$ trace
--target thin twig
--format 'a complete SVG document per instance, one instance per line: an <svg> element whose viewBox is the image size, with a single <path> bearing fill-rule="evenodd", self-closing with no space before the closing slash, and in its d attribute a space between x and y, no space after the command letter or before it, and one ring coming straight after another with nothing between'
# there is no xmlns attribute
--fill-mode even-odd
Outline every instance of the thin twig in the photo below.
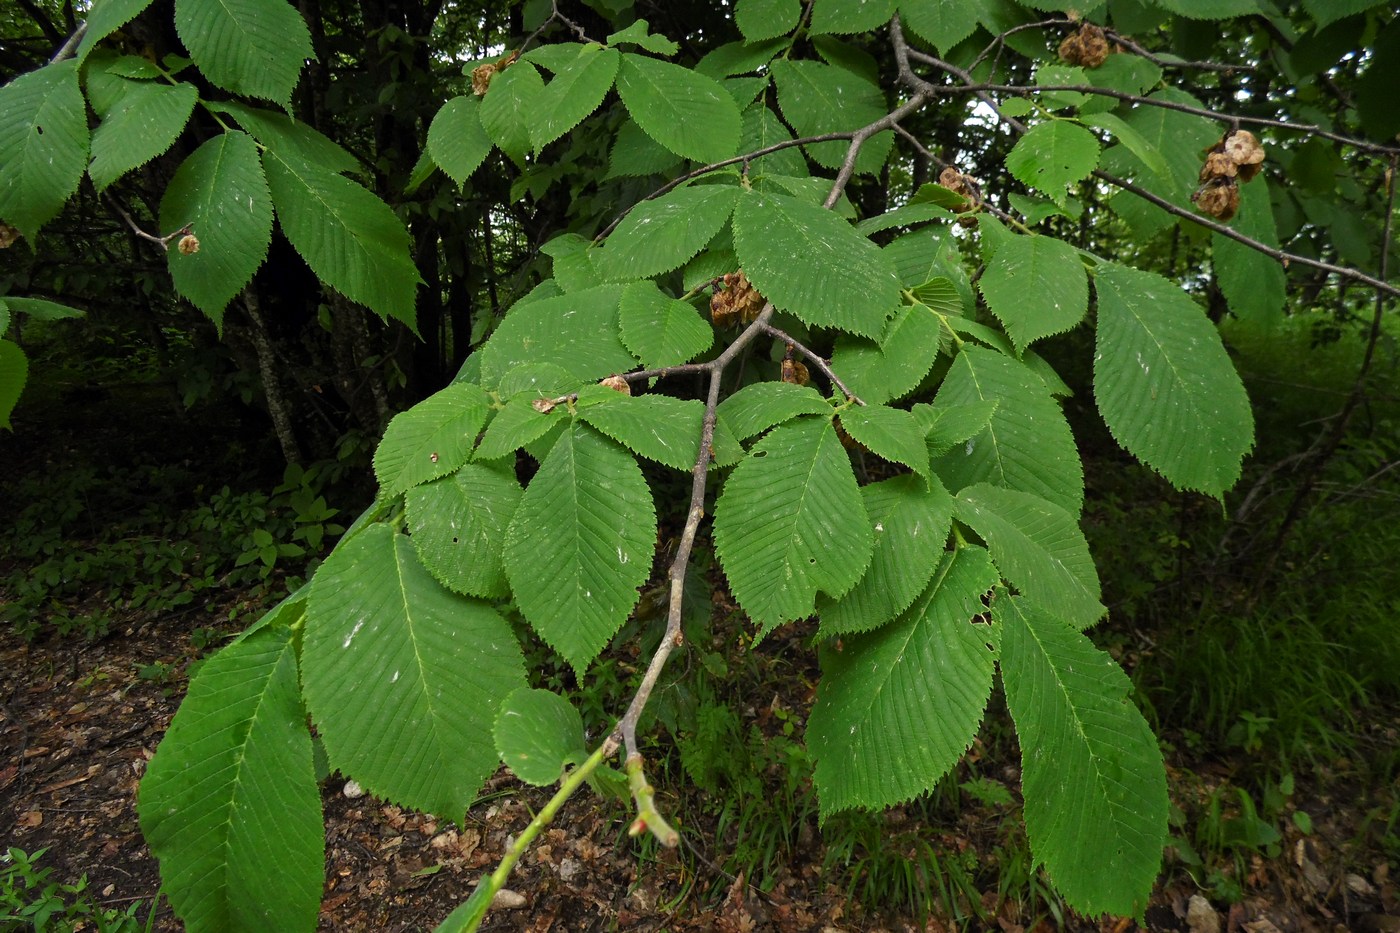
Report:
<svg viewBox="0 0 1400 933"><path fill-rule="evenodd" d="M765 324L762 329L765 333L782 341L788 346L802 354L806 358L851 401L859 406L866 406L865 402L855 395L831 369L828 361L780 329L769 324Z"/></svg>
<svg viewBox="0 0 1400 933"><path fill-rule="evenodd" d="M836 204L854 172L857 157L865 141L875 134L898 125L900 120L922 108L932 95L918 89L909 100L882 118L852 134L849 146L831 190L823 204L823 208L830 209Z"/></svg>
<svg viewBox="0 0 1400 933"><path fill-rule="evenodd" d="M1211 71L1232 74L1236 72L1252 72L1256 70L1252 65L1223 63L1204 61L1170 61L1153 54L1131 39L1111 29L1105 29L1105 35L1116 44L1164 69L1193 70Z"/></svg>
<svg viewBox="0 0 1400 933"><path fill-rule="evenodd" d="M1302 265L1365 284L1378 292L1400 297L1400 290L1384 281L1356 270L1278 249L1239 232L1228 226L1176 205L1131 182L1101 170L1094 170L1093 177L1132 193L1175 215L1207 228L1286 264ZM967 71L933 56L900 46L904 43L896 18L891 31L900 72L900 80L916 90L925 90L930 83L914 74L907 65L910 59L921 61L941 69L963 81L980 100L993 110L997 117L1018 133L1027 133L1027 125L1002 113L997 103L986 90L977 89L977 83Z"/></svg>
<svg viewBox="0 0 1400 933"><path fill-rule="evenodd" d="M1380 293L1400 297L1400 289L1382 280L1353 269L1278 249L1241 233L1225 224L1212 220L1174 204L1131 182L1097 169L1092 175L1101 180L1134 194L1175 215L1191 221L1266 255L1278 260L1286 266L1295 264L1317 269L1321 271L1367 285Z"/></svg>
<svg viewBox="0 0 1400 933"><path fill-rule="evenodd" d="M175 238L187 235L192 232L192 227L189 223L169 234L162 236L151 234L142 229L122 207L116 199L108 195L107 199L134 234L141 238L158 245L164 250L168 251L170 242Z"/></svg>
<svg viewBox="0 0 1400 933"><path fill-rule="evenodd" d="M668 574L670 589L666 631L627 710L605 743L610 753L622 742L628 759L638 755L635 732L642 713L671 653L683 640L681 625L685 576L704 509L704 503L722 378L725 370L746 346L761 333L776 310L769 301L757 317L716 359L702 365L709 370L710 381L697 459L692 471L692 491L685 524Z"/></svg>
<svg viewBox="0 0 1400 933"><path fill-rule="evenodd" d="M740 163L747 163L769 154L796 146L832 141L850 141L854 136L855 132L835 132L782 141L741 155L711 163L678 176L644 197L622 212L606 227L594 237L595 243L606 239L635 207L641 203L659 198L687 182L716 170Z"/></svg>
<svg viewBox="0 0 1400 933"><path fill-rule="evenodd" d="M1202 117L1231 125L1244 124L1287 130L1328 139L1359 149L1385 155L1400 152L1400 147L1388 146L1331 132L1317 125L1293 123L1276 119L1224 113L1160 98L1150 97L1092 85L1068 84L1054 84L1027 86L981 83L946 89L957 93L982 92L1008 94L1024 97L1030 97L1043 92L1073 92L1107 97L1130 103L1170 110ZM923 54L911 51L911 57L921 58Z"/></svg>

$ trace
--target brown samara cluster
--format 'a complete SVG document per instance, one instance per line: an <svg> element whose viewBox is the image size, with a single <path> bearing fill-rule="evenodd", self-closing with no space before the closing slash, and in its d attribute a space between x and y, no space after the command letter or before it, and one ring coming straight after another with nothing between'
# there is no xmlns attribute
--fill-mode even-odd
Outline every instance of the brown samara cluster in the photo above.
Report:
<svg viewBox="0 0 1400 933"><path fill-rule="evenodd" d="M968 215L958 218L959 226L976 227L977 220L971 214L976 212L981 206L982 198L978 180L969 175L963 173L953 166L942 169L938 179L938 185L965 197L965 203L953 209L955 213Z"/></svg>
<svg viewBox="0 0 1400 933"><path fill-rule="evenodd" d="M1062 42L1058 51L1060 59L1070 65L1091 68L1095 68L1103 64L1111 53L1112 49L1103 29L1093 24L1085 22L1078 31L1067 36Z"/></svg>
<svg viewBox="0 0 1400 933"><path fill-rule="evenodd" d="M752 285L741 270L727 274L722 277L719 288L712 295L710 305L712 322L718 327L726 327L738 321L750 322L757 318L764 304L764 298Z"/></svg>
<svg viewBox="0 0 1400 933"><path fill-rule="evenodd" d="M519 51L514 51L493 62L488 62L478 66L471 71L471 78L473 93L479 97L485 95L494 76L516 61L519 56Z"/></svg>
<svg viewBox="0 0 1400 933"><path fill-rule="evenodd" d="M1205 150L1205 161L1199 176L1200 185L1191 198L1198 210L1222 221L1229 221L1236 213L1240 204L1239 183L1251 181L1261 170L1266 153L1253 133L1237 129L1226 133L1219 142Z"/></svg>

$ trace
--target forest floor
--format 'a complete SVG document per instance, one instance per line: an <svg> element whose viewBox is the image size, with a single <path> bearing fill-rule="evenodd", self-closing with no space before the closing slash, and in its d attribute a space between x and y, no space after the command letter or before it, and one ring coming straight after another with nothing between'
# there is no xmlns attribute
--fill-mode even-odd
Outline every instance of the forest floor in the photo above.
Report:
<svg viewBox="0 0 1400 933"><path fill-rule="evenodd" d="M1367 785L1363 769L1344 758L1295 765L1292 792L1269 803L1253 777L1260 769L1242 752L1191 752L1191 736L1164 730L1173 805L1183 814L1172 831L1191 838L1201 863L1192 867L1180 848L1171 848L1143 927L1128 919L1085 920L1065 911L1030 864L1020 826L1014 740L1004 727L1000 737L974 750L983 793L963 793L955 806L900 808L870 823L876 829L836 857L831 825L819 831L811 808L779 831L780 841L751 886L716 866L735 866L735 824L719 822L755 801L709 797L693 789L679 767L655 776L660 802L681 824L686 845L669 852L627 837L628 810L583 791L522 859L509 883L512 903L490 913L483 929L519 931L891 931L975 930L1228 931L1400 931L1400 843L1396 840L1399 788ZM55 881L73 882L86 875L88 896L106 907L142 902L142 919L160 887L157 865L141 836L135 808L140 780L185 691L188 667L252 619L257 600L236 587L202 592L198 611L116 612L105 636L61 637L42 625L33 643L0 622L0 845L43 854ZM327 845L321 931L429 931L463 900L548 797L549 790L523 787L504 770L489 782L461 827L360 795L334 774L322 785ZM0 439L7 486L51 475L56 485L73 463L123 464L139 455L183 464L204 483L219 455L207 430L144 412L139 419L119 398L61 423L16 412L16 434ZM783 657L745 697L722 696L741 710L743 730L763 742L783 730L800 738L816 676L809 652L795 633L789 643L770 637L763 653ZM1400 709L1370 710L1356 748L1400 748ZM180 929L163 899L156 912L155 929ZM780 796L783 774L764 773L765 791ZM932 918L908 909L912 898L934 905ZM66 541L78 555L99 544ZM225 622L234 606L245 610L240 622ZM21 503L0 502L10 520ZM15 595L0 591L0 610ZM931 879L928 868L952 866Z"/></svg>
<svg viewBox="0 0 1400 933"><path fill-rule="evenodd" d="M135 625L101 640L26 644L7 631L0 635L0 713L0 838L30 853L43 848L57 878L72 881L85 874L94 899L109 907L152 898L160 887L156 863L141 837L135 806L140 779L179 702L184 683L151 678L150 671L178 671L199 654L180 624ZM732 882L691 852L642 852L626 835L627 811L584 792L576 797L518 867L508 887L521 896L515 906L493 911L483 929L570 933L589 930L688 931L901 931L956 929L946 920L864 909L847 896L843 879L824 872L821 844L801 846L767 892ZM343 779L329 778L322 793L327 829L326 879L319 929L329 931L429 931L496 865L509 836L520 831L548 796L544 790L520 786L505 770L492 779L461 828L363 796L347 798ZM1289 804L1312 816L1308 835L1286 820L1274 858L1257 851L1244 860L1240 901L1187 915L1196 886L1179 866L1166 872L1148 913L1146 929L1196 931L1400 931L1400 891L1382 854L1364 848L1364 802L1394 796L1397 789L1352 787L1343 770L1326 770L1301 779ZM1142 929L1129 920L1029 917L1015 898L1002 902L993 888L981 898L988 919L966 921L963 928L1007 931L1065 929L1123 931ZM953 825L929 830L944 846L976 853L980 841L998 838L1004 810L972 803ZM1172 762L1173 800L1201 793L1204 785L1228 779L1231 765ZM713 824L700 817L686 826L694 851L719 859ZM180 929L166 905L157 914L156 929Z"/></svg>

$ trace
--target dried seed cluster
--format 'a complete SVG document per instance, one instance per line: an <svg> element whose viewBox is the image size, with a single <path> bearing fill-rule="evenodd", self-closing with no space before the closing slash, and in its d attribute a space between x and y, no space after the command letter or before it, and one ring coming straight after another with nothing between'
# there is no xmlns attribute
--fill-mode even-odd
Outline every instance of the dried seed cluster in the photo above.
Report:
<svg viewBox="0 0 1400 933"><path fill-rule="evenodd" d="M1102 28L1090 23L1084 23L1077 32L1071 34L1062 41L1058 51L1059 57L1069 65L1095 68L1103 64L1111 53L1112 49Z"/></svg>
<svg viewBox="0 0 1400 933"><path fill-rule="evenodd" d="M764 300L762 296L747 279L742 270L726 274L722 278L720 288L715 291L711 298L710 306L712 322L719 327L729 326L737 320L747 323L756 319L764 304Z"/></svg>
<svg viewBox="0 0 1400 933"><path fill-rule="evenodd" d="M966 200L964 204L954 208L954 212L966 215L958 218L959 225L965 227L975 227L977 223L976 217L970 216L980 208L983 201L978 179L963 173L950 165L939 174L938 185L963 196Z"/></svg>
<svg viewBox="0 0 1400 933"><path fill-rule="evenodd" d="M488 62L478 66L471 71L471 78L473 93L477 96L485 96L493 77L515 62L519 55L518 51L514 51L493 62Z"/></svg>
<svg viewBox="0 0 1400 933"><path fill-rule="evenodd" d="M1231 220L1237 211L1240 203L1239 183L1251 181L1261 170L1266 153L1253 133L1243 130L1233 130L1226 133L1219 142L1205 150L1205 160L1199 176L1200 185L1191 199L1199 211L1223 221Z"/></svg>

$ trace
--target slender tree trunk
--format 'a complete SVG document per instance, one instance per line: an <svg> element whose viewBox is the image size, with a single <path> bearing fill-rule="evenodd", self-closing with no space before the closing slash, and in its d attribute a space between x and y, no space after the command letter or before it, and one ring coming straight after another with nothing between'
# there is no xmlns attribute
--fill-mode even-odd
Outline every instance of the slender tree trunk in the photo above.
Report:
<svg viewBox="0 0 1400 933"><path fill-rule="evenodd" d="M284 394L282 383L279 377L271 337L255 290L251 287L243 289L242 298L251 322L250 334L256 355L268 411L285 460L289 464L303 462L303 455L295 433L290 411L290 405Z"/></svg>

